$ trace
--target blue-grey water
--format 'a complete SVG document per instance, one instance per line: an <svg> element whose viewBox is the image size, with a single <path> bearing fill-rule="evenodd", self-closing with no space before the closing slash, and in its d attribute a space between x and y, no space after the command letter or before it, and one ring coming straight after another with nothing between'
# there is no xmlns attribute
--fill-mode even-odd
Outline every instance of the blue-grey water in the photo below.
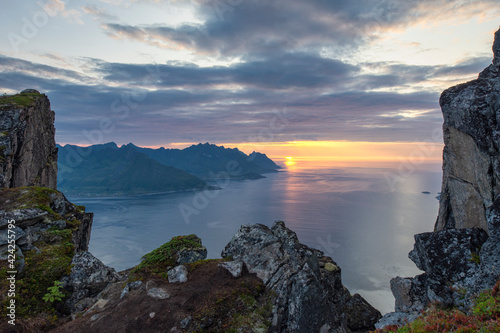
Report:
<svg viewBox="0 0 500 333"><path fill-rule="evenodd" d="M315 162L300 162L275 174L267 174L265 179L242 181L229 181L218 184L223 188L217 191L162 194L128 197L103 198L69 197L74 203L86 206L87 211L95 213L89 250L106 264L120 270L135 266L140 260L141 256L168 241L175 235L197 234L207 248L210 259L220 257L220 252L231 239L241 225L260 223L270 226L277 220L284 220L287 226L296 232L301 242L323 251L340 265L344 283L352 293L358 292L383 313L393 311L394 301L389 286L389 280L396 276L411 276L420 273L407 256L413 245L413 235L420 232L431 231L437 215L438 203L435 197L440 190L441 176L441 165L429 165L413 170L397 164L390 166L346 166Z"/></svg>

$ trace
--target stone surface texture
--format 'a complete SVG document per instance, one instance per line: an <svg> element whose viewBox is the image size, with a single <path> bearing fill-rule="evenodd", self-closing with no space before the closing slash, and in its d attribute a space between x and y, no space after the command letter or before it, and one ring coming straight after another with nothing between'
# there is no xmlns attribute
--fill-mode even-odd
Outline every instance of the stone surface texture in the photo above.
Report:
<svg viewBox="0 0 500 333"><path fill-rule="evenodd" d="M120 277L114 269L103 264L100 260L96 258L89 252L82 252L75 255L72 262L73 267L69 276L63 278L64 288L70 291L71 295L66 303L71 312L76 312L81 311L87 307L88 303L87 301L98 295L110 283L118 281Z"/></svg>
<svg viewBox="0 0 500 333"><path fill-rule="evenodd" d="M249 272L254 273L263 281L265 285L276 293L274 316L272 323L271 332L333 332L366 331L374 328L374 323L381 317L379 312L373 308L358 295L353 297L342 284L341 277L341 271L337 264L329 257L324 256L321 251L307 247L299 242L295 233L287 228L283 222L275 222L272 228L259 224L242 226L238 232L222 252L222 257L230 256L235 260L243 261ZM335 268L330 270L325 269L326 264ZM350 329L349 325L355 325Z"/></svg>
<svg viewBox="0 0 500 333"><path fill-rule="evenodd" d="M21 106L11 102L10 96L0 97L0 187L40 186L57 189L57 150L55 140L55 129L54 125L55 113L50 108L50 102L46 95L40 94L35 90L27 90L17 96L22 96L24 92L35 95L31 104L27 106Z"/></svg>
<svg viewBox="0 0 500 333"><path fill-rule="evenodd" d="M478 79L449 88L442 93L440 103L444 119L443 130L445 147L443 153L443 173L442 194L440 200L439 215L436 224L436 230L455 228L481 228L489 233L486 219L488 211L498 197L500 190L500 161L499 157L500 135L500 34L500 30L495 33L495 41L493 46L494 58L493 63L479 74Z"/></svg>
<svg viewBox="0 0 500 333"><path fill-rule="evenodd" d="M188 278L188 271L185 265L180 265L170 269L167 273L167 275L169 283L183 283L187 282Z"/></svg>

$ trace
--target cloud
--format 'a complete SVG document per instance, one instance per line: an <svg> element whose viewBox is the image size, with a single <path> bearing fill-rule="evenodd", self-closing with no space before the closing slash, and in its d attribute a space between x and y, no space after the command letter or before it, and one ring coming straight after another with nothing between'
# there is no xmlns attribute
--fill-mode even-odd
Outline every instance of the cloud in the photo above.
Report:
<svg viewBox="0 0 500 333"><path fill-rule="evenodd" d="M118 17L107 12L107 10L103 8L99 8L94 5L89 5L87 6L83 6L82 9L85 13L92 15L97 19L100 20L113 21L118 19Z"/></svg>
<svg viewBox="0 0 500 333"><path fill-rule="evenodd" d="M341 52L351 51L382 35L408 26L421 24L428 25L437 20L449 20L451 11L455 19L460 16L481 16L486 9L495 8L496 0L473 1L455 0L421 0L409 1L387 0L331 1L316 0L306 1L297 0L257 1L198 0L193 2L197 4L197 15L204 20L201 24L183 24L175 26L155 24L143 25L107 24L101 25L106 33L115 38L128 39L167 49L184 49L199 55L210 55L224 58L239 57L263 57L277 53L330 49Z"/></svg>
<svg viewBox="0 0 500 333"><path fill-rule="evenodd" d="M66 8L66 3L60 0L45 0L39 3L43 10L51 16L61 16L67 19L68 21L73 22L80 24L84 24L81 18L82 13L75 9L70 9Z"/></svg>
<svg viewBox="0 0 500 333"><path fill-rule="evenodd" d="M154 81L154 85L164 87L192 87L205 88L214 85L255 87L275 89L300 88L311 88L325 86L332 88L340 85L359 70L354 66L334 59L324 58L317 55L301 53L281 55L261 61L252 61L241 63L237 63L231 66L200 67L193 64L185 63L169 65L141 65L110 63L104 64L100 69L105 79L117 82L139 83L149 76L149 72L157 72L159 81Z"/></svg>
<svg viewBox="0 0 500 333"><path fill-rule="evenodd" d="M337 139L342 140L401 141L425 140L427 130L440 125L441 120L437 105L438 93L367 92L360 89L342 92L342 82L349 81L349 86L356 86L356 67L338 62L299 54L283 56L268 63L237 64L232 68L203 68L185 65L172 66L162 65L154 66L98 62L94 72L103 76L101 83L91 82L79 73L5 57L0 58L0 87L13 87L19 91L31 87L47 93L56 112L57 140L61 142L88 143L90 133L97 131L103 118L113 122L113 133L101 133L104 141L133 142L152 145L167 142L185 141L243 142L253 140L268 129L277 109L286 108L286 127L273 135L272 140L320 140ZM261 77L260 71L279 63L297 69L288 74L291 82L272 75ZM434 110L413 119L386 115L399 110ZM235 89L233 85L217 86L220 82L230 82L241 88ZM357 80L362 83L366 78L360 75ZM252 71L258 73L254 78Z"/></svg>

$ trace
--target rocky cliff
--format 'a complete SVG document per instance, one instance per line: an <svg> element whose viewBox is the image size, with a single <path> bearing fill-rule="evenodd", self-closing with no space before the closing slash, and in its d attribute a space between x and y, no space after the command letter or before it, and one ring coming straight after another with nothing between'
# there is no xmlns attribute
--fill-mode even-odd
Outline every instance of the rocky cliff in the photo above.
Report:
<svg viewBox="0 0 500 333"><path fill-rule="evenodd" d="M85 207L71 204L62 193L56 190L57 177L57 150L55 145L54 112L50 110L50 103L47 97L33 90L26 90L17 95L0 97L0 188L0 230L0 301L1 305L0 314L4 319L8 313L10 320L17 319L16 326L3 324L0 328L0 332L36 331L45 330L56 324L58 315L67 315L86 299L96 295L110 282L118 278L114 270L105 266L87 252L93 218L93 214L85 212ZM64 302L47 302L42 299L48 292L48 288L59 282ZM15 278L15 283L10 283L6 277ZM15 304L14 308L8 309L6 304Z"/></svg>
<svg viewBox="0 0 500 333"><path fill-rule="evenodd" d="M495 33L495 41L493 47L494 58L492 64L482 72L476 80L450 88L443 92L440 99L440 103L444 119L443 129L445 146L443 153L443 180L439 214L436 224L436 230L455 228L480 228L490 233L487 223L488 215L492 214L492 207L500 192L500 160L499 156L500 136L500 30Z"/></svg>
<svg viewBox="0 0 500 333"><path fill-rule="evenodd" d="M471 306L471 298L480 291L493 287L500 275L500 162L499 154L500 138L500 30L495 33L495 41L493 45L494 58L492 64L480 73L477 79L448 89L441 94L440 102L444 119L443 183L438 216L434 232L415 235L415 246L408 256L425 273L413 278L396 278L391 281L391 288L396 299L395 313L388 314L379 322L378 327L416 318L417 314L431 303L437 303L443 306L453 306L467 312Z"/></svg>
<svg viewBox="0 0 500 333"><path fill-rule="evenodd" d="M47 97L35 90L28 89L16 95L5 95L0 98L0 187L9 188L24 186L41 186L56 189L57 183L57 151L55 142L54 113L50 108L50 103Z"/></svg>

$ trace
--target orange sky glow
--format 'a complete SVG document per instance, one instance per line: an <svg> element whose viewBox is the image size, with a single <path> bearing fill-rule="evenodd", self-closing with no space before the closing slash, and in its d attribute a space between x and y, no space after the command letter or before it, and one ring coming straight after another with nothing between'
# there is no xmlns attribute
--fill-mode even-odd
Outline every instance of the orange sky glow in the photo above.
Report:
<svg viewBox="0 0 500 333"><path fill-rule="evenodd" d="M253 151L257 151L265 154L272 159L286 161L295 161L320 160L332 162L393 162L406 161L417 164L441 163L443 143L415 142L363 142L341 141L292 141L290 142L259 142L237 143L217 143L227 148L237 148L248 154ZM181 149L189 146L193 143L172 143L165 148L176 148ZM160 148L155 146L153 148Z"/></svg>

